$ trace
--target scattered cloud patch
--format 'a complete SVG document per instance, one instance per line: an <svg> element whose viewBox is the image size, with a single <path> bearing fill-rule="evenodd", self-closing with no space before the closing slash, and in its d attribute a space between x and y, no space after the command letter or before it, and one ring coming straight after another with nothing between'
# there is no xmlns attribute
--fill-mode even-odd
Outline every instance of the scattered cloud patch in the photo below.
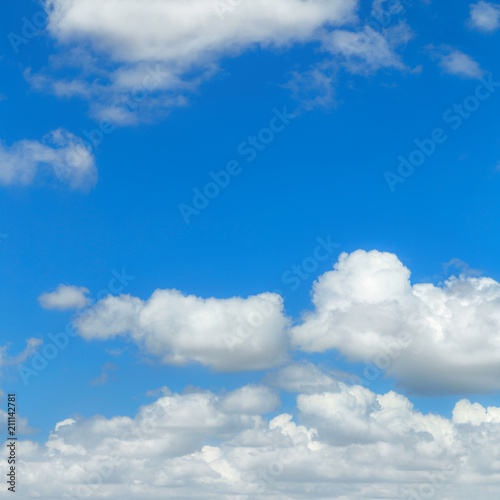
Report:
<svg viewBox="0 0 500 500"><path fill-rule="evenodd" d="M9 347L9 344L0 348L0 367L5 366L12 366L16 367L22 364L29 358L35 354L43 343L43 339L31 337L26 340L26 346L24 350L18 354L14 356L8 355L7 351Z"/></svg>
<svg viewBox="0 0 500 500"><path fill-rule="evenodd" d="M186 104L185 96L215 74L223 58L236 56L248 50L258 47L265 49L288 48L294 44L316 41L327 27L350 25L357 20L358 0L337 0L330 2L322 0L286 0L231 3L222 16L216 2L193 0L180 2L149 0L105 0L100 2L83 0L46 0L45 5L49 18L48 33L66 49L65 54L54 57L60 67L82 60L83 76L74 80L62 79L53 68L36 75L29 75L33 85L63 97L76 95L92 101L92 114L97 118L123 125L131 124L151 116L155 108L157 112ZM78 58L73 55L76 50Z"/></svg>
<svg viewBox="0 0 500 500"><path fill-rule="evenodd" d="M61 284L54 292L44 293L39 296L38 300L41 306L45 309L55 309L60 311L78 309L86 307L89 303L89 298L86 296L89 294L89 290L84 287L79 287Z"/></svg>
<svg viewBox="0 0 500 500"><path fill-rule="evenodd" d="M413 36L412 31L406 23L402 21L396 25L381 30L377 30L367 25L360 31L334 30L324 36L323 41L323 49L335 56L338 56L347 70L353 73L366 74L372 73L384 68L390 68L400 70L408 70L397 51L398 47L404 47Z"/></svg>
<svg viewBox="0 0 500 500"><path fill-rule="evenodd" d="M58 129L47 134L41 141L29 140L22 140L8 146L0 142L0 185L28 185L33 183L38 176L44 175L58 179L61 183L68 184L71 189L87 190L95 186L97 179L97 170L93 155L83 146L83 141L66 130Z"/></svg>
<svg viewBox="0 0 500 500"><path fill-rule="evenodd" d="M441 69L446 73L468 79L473 79L482 77L485 73L477 62L473 58L457 49L444 45L438 47L430 46L427 47L432 57L438 60L438 63Z"/></svg>
<svg viewBox="0 0 500 500"><path fill-rule="evenodd" d="M109 382L110 378L110 372L118 371L118 367L115 363L108 362L101 366L101 374L89 383L93 386L104 385Z"/></svg>
<svg viewBox="0 0 500 500"><path fill-rule="evenodd" d="M480 1L474 4L471 4L470 11L469 26L479 31L486 32L492 32L497 30L500 26L500 4L484 1Z"/></svg>

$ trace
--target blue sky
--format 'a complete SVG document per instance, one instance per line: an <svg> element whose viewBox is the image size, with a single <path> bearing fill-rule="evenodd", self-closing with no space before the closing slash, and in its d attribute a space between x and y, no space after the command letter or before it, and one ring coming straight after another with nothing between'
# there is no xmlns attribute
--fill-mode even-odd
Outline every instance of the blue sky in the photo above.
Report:
<svg viewBox="0 0 500 500"><path fill-rule="evenodd" d="M407 305L418 296L428 307L432 298L398 287L405 281L404 266L411 272L411 284L432 283L450 301L458 301L447 313L437 311L429 322L450 338L444 344L428 342L421 357L399 360L366 387L378 395L394 390L408 398L420 412L434 412L450 420L456 403L464 398L487 407L497 405L500 375L495 352L477 352L467 361L461 357L475 345L496 346L500 206L498 202L500 145L497 129L500 100L499 76L500 6L491 2L401 2L312 1L309 7L297 0L281 0L283 13L245 0L215 16L215 4L186 2L187 11L177 13L174 1L144 2L132 12L132 2L102 1L91 12L82 0L4 1L1 18L0 145L0 271L2 391L18 393L19 411L35 430L28 436L43 449L58 422L71 418L83 426L97 415L134 417L140 407L160 397L146 393L165 386L177 393L194 386L219 396L244 386L274 388L281 398L281 406L263 414L266 420L289 411L297 422L328 434L316 416L296 405L295 394L267 381L284 366L308 366L315 378L321 370L340 381L349 374L362 375L372 347L364 347L357 321L366 320L381 339L407 328L376 315L397 300L403 318L422 313L422 305ZM273 358L264 367L247 369L242 353L240 369L219 370L234 353L193 348L203 328L187 317L198 306L209 331L220 332L217 319L268 291L283 296L283 310L272 313L274 331L282 327L287 349L265 345L274 333L262 332L262 359ZM215 174L236 160L238 172L202 210L186 219L179 207L193 204L194 190L204 190ZM80 331L41 371L24 383L18 367L33 368L34 356L69 324ZM447 136L409 177L401 177L397 166L438 128ZM290 115L250 162L242 150L255 137L266 138L274 116ZM218 300L193 307L188 299L150 298L157 289ZM136 84L157 68L168 77L149 91ZM34 482L29 486L46 498L60 498L63 491ZM383 490L354 490L330 498L369 498ZM421 359L428 354L430 378L450 380L432 392ZM151 38L130 19L163 19L164 25L150 25ZM319 239L335 243L322 260L314 258ZM34 37L23 32L28 21L45 20ZM111 103L125 96L133 105L125 114ZM314 267L291 285L294 266ZM350 297L348 310L341 308L337 285ZM456 105L475 108L459 123ZM90 145L89 133L107 126L100 139ZM175 25L176 15L204 21ZM99 298L97 319L88 319L88 311ZM402 182L389 186L387 172L397 174ZM460 373L471 369L473 384L467 385ZM193 339L190 346L183 342L180 324ZM319 277L318 300L312 302L312 286ZM184 359L179 366L163 357L176 354ZM227 491L209 492L216 498L234 498ZM459 277L453 288L443 284L452 275ZM287 498L301 498L299 490L287 490ZM331 271L343 253L348 261ZM441 356L455 359L437 368ZM481 101L475 98L478 87L485 90ZM470 335L456 333L464 323ZM242 304L223 301L240 296ZM221 439L206 435L204 444ZM416 339L423 342L433 327ZM44 307L41 294L51 294ZM386 498L401 498L386 490Z"/></svg>

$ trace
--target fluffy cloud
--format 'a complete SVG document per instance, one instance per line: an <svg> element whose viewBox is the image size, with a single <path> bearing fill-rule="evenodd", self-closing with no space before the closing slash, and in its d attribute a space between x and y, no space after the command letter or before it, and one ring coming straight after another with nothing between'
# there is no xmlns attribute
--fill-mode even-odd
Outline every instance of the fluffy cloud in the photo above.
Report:
<svg viewBox="0 0 500 500"><path fill-rule="evenodd" d="M428 48L432 56L439 60L439 65L442 69L446 73L464 78L479 78L484 75L484 72L478 63L470 56L460 51L445 45L438 47L428 46Z"/></svg>
<svg viewBox="0 0 500 500"><path fill-rule="evenodd" d="M500 284L488 277L454 276L439 286L429 283L410 284L410 272L393 253L359 250L350 254L343 253L332 271L323 274L314 284L312 298L314 309L304 314L299 322L292 326L283 309L283 299L277 294L265 293L247 298L207 299L186 295L174 290L158 290L146 301L127 295L105 297L75 320L80 335L86 339L106 340L119 336L129 337L146 352L157 356L165 363L179 365L194 362L222 371L262 370L283 365L290 355L290 348L311 353L335 350L352 362L364 363L362 377L370 381L384 374L396 377L397 382L409 390L424 394L486 393L500 389L498 370L500 360ZM314 393L334 389L337 382L308 363L299 363L269 375L266 379L270 385L292 392Z"/></svg>
<svg viewBox="0 0 500 500"><path fill-rule="evenodd" d="M283 299L276 294L266 293L244 299L240 298L221 299L186 296L175 290L158 290L146 301L127 295L116 297L111 296L103 299L75 321L83 338L104 340L120 335L127 335L148 352L161 357L164 363L180 365L191 362L197 362L221 371L257 370L282 365L287 358L288 344L286 333L288 320L283 313Z"/></svg>
<svg viewBox="0 0 500 500"><path fill-rule="evenodd" d="M375 251L367 252L359 250L351 254L342 254L333 270L322 275L313 286L313 300L315 310L304 315L302 323L291 329L292 346L308 352L323 352L334 348L350 360L380 367L406 387L422 393L488 392L500 389L498 367L500 363L500 284L490 278L452 277L441 286L425 283L411 285L410 272L393 254Z"/></svg>
<svg viewBox="0 0 500 500"><path fill-rule="evenodd" d="M492 32L500 27L500 5L491 2L481 1L475 4L471 4L470 9L470 15L469 24L471 27L480 31L488 32Z"/></svg>
<svg viewBox="0 0 500 500"><path fill-rule="evenodd" d="M0 143L0 185L11 185L16 184L27 185L33 183L37 175L44 175L55 176L60 182L68 184L71 188L86 190L93 187L97 180L97 171L94 158L83 145L83 141L66 130L58 129L47 134L41 141L27 140L22 140L10 146Z"/></svg>
<svg viewBox="0 0 500 500"><path fill-rule="evenodd" d="M231 403L240 390L225 395L217 395L206 391L182 395L169 394L141 408L133 418L120 416L109 418L98 416L89 419L68 418L56 425L47 442L41 445L25 440L19 443L22 458L20 492L24 498L106 498L110 500L141 498L196 498L232 500L281 499L320 499L359 500L369 498L400 499L444 498L487 500L500 487L499 460L500 425L497 418L476 418L472 425L469 417L471 403L465 400L458 402L452 419L418 412L406 398L397 393L377 394L362 387L339 384L338 391L299 395L297 401L298 423L285 412L268 421L259 414L264 409L259 402L252 414L249 407ZM499 414L500 408L488 408L490 415ZM262 390L258 399L266 398ZM272 401L273 393L266 395Z"/></svg>
<svg viewBox="0 0 500 500"><path fill-rule="evenodd" d="M86 296L89 292L88 288L82 287L70 286L60 284L55 292L43 293L38 299L41 306L46 309L69 310L82 308L88 305L89 298Z"/></svg>

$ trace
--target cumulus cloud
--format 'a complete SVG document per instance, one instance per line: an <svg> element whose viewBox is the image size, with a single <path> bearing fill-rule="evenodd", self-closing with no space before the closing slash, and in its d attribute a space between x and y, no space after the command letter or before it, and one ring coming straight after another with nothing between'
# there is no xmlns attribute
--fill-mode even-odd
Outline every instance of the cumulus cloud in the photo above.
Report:
<svg viewBox="0 0 500 500"><path fill-rule="evenodd" d="M439 61L439 65L443 71L449 74L465 78L479 78L485 74L478 62L468 55L458 50L445 45L439 47L429 46L428 49L431 55Z"/></svg>
<svg viewBox="0 0 500 500"><path fill-rule="evenodd" d="M194 362L222 371L257 370L282 365L288 357L288 340L286 334L288 320L283 311L283 302L281 296L271 293L265 293L245 299L240 298L220 299L212 298L204 299L192 295L187 296L175 290L158 290L146 301L127 295L105 297L75 321L81 336L87 339L105 340L121 335L126 335L151 354L161 357L164 363L179 365Z"/></svg>
<svg viewBox="0 0 500 500"><path fill-rule="evenodd" d="M89 290L84 287L79 287L61 284L54 292L40 294L38 300L41 306L46 309L69 310L82 308L88 305L89 300L86 294L89 294Z"/></svg>
<svg viewBox="0 0 500 500"><path fill-rule="evenodd" d="M470 12L469 25L474 29L485 32L492 32L496 30L500 27L500 5L492 2L481 1L470 5Z"/></svg>
<svg viewBox="0 0 500 500"><path fill-rule="evenodd" d="M369 498L397 499L442 498L485 500L491 498L500 485L498 472L500 425L497 417L469 419L471 402L464 400L457 402L452 419L417 411L405 397L395 392L377 394L359 386L339 383L338 391L297 395L297 421L289 413L282 413L268 421L259 414L265 409L264 400L275 396L255 387L241 390L260 390L253 413L249 406L230 403L232 398L239 399L240 389L223 396L206 391L182 395L168 394L141 408L134 417L116 417L68 418L56 424L47 442L41 445L25 440L19 441L23 478L20 486L28 497L63 498L106 498L110 500L141 498L201 498L213 500L291 499L319 499L359 500ZM497 415L500 409L488 408L490 415Z"/></svg>
<svg viewBox="0 0 500 500"><path fill-rule="evenodd" d="M343 253L333 270L322 275L313 286L313 301L315 310L304 315L301 323L291 329L292 346L308 352L323 352L333 348L353 361L379 366L409 389L422 393L488 392L500 389L499 367L500 363L500 284L490 278L452 277L439 287L429 283L410 284L410 272L394 254L375 251L368 252L360 250L349 254Z"/></svg>
<svg viewBox="0 0 500 500"><path fill-rule="evenodd" d="M41 141L29 140L22 140L8 146L0 142L0 185L28 185L34 182L36 177L43 174L55 177L61 182L67 184L73 189L89 190L97 183L97 170L93 155L83 146L83 141L66 130L58 129L47 134Z"/></svg>
<svg viewBox="0 0 500 500"><path fill-rule="evenodd" d="M282 366L290 359L291 349L312 353L333 351L346 357L349 362L364 363L362 378L368 381L384 374L395 377L398 384L410 391L426 394L486 393L500 389L500 284L492 279L464 273L458 277L451 276L442 284L410 283L410 271L391 253L359 250L351 254L343 253L332 271L326 272L314 283L312 293L313 308L293 324L284 311L283 299L278 294L266 293L246 298L205 299L173 290L157 290L147 301L127 295L105 297L74 320L80 335L87 340L108 340L119 336L130 339L146 353L156 356L164 363L176 365L199 363L218 371L262 370ZM266 377L270 385L292 392L312 393L336 387L333 377L306 363L297 363Z"/></svg>

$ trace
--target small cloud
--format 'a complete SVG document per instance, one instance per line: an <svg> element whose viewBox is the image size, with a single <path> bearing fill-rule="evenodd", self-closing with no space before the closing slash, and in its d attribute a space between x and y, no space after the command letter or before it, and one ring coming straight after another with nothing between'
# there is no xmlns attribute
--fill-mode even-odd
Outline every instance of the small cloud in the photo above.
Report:
<svg viewBox="0 0 500 500"><path fill-rule="evenodd" d="M90 385L94 386L99 385L105 385L110 379L109 372L113 371L117 371L119 368L117 365L111 362L107 362L101 366L101 375L90 381Z"/></svg>
<svg viewBox="0 0 500 500"><path fill-rule="evenodd" d="M41 306L45 309L54 309L62 311L67 310L82 308L88 305L89 300L86 296L89 292L88 288L82 287L70 286L60 284L55 292L41 294L38 300Z"/></svg>
<svg viewBox="0 0 500 500"><path fill-rule="evenodd" d="M453 75L465 78L479 78L483 76L485 72L483 71L478 62L471 57L461 51L445 45L437 47L430 45L427 48L432 58L439 60L439 65L444 72Z"/></svg>
<svg viewBox="0 0 500 500"><path fill-rule="evenodd" d="M27 340L25 349L21 352L15 356L11 356L7 354L7 351L10 345L10 344L5 345L0 347L0 366L18 366L24 363L27 359L35 354L43 343L43 340L40 338L36 338L32 337Z"/></svg>
<svg viewBox="0 0 500 500"><path fill-rule="evenodd" d="M57 433L58 429L64 426L67 426L75 424L76 422L74 419L70 418L68 418L56 424L55 429L55 430Z"/></svg>
<svg viewBox="0 0 500 500"><path fill-rule="evenodd" d="M170 396L172 393L168 387L167 386L163 386L163 387L156 389L147 391L145 395L148 397L152 397L156 398L160 396Z"/></svg>
<svg viewBox="0 0 500 500"><path fill-rule="evenodd" d="M443 273L447 278L452 274L451 270L459 271L460 278L473 277L480 277L483 273L481 270L469 267L469 264L457 258L453 258L448 262L443 264Z"/></svg>
<svg viewBox="0 0 500 500"><path fill-rule="evenodd" d="M100 376L97 377L90 382L90 385L94 386L99 385L105 385L108 381L109 375L107 372L103 372Z"/></svg>
<svg viewBox="0 0 500 500"><path fill-rule="evenodd" d="M289 90L293 99L299 102L301 107L306 110L311 110L318 107L327 108L335 104L335 92L334 85L335 75L331 68L327 65L318 65L304 72L293 72L289 80L283 87Z"/></svg>
<svg viewBox="0 0 500 500"><path fill-rule="evenodd" d="M483 1L479 1L479 2L470 6L470 16L468 23L471 28L479 31L488 32L492 32L496 30L500 27L500 5L494 3Z"/></svg>

